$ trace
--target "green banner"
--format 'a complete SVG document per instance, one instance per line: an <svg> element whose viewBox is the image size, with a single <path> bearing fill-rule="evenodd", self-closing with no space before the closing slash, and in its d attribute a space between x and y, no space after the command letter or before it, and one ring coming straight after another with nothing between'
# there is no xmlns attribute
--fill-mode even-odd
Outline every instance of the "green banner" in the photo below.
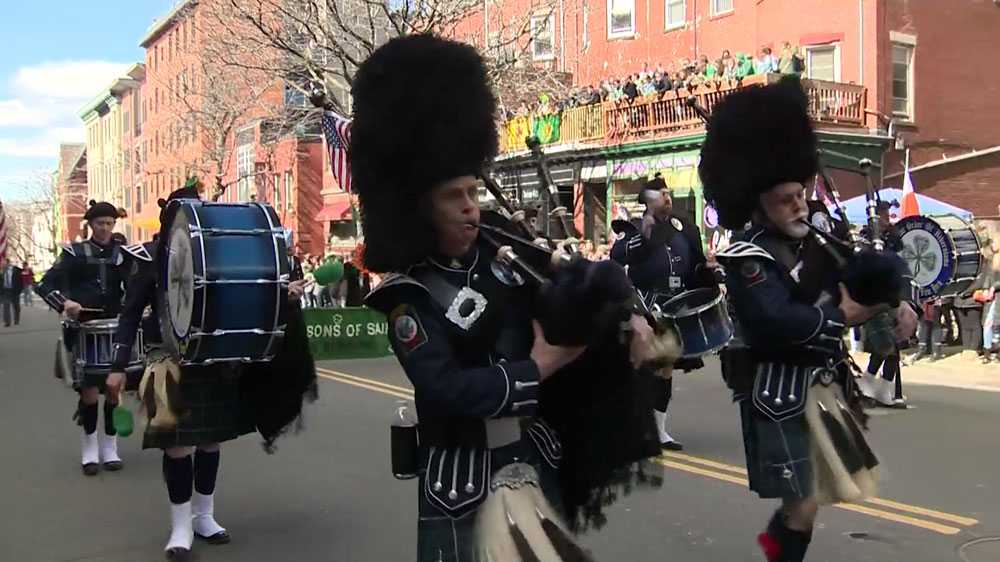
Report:
<svg viewBox="0 0 1000 562"><path fill-rule="evenodd" d="M391 355L392 351L387 336L388 325L384 315L376 311L362 307L329 309L304 309L304 314L310 347L315 360L375 358Z"/></svg>
<svg viewBox="0 0 1000 562"><path fill-rule="evenodd" d="M533 134L538 137L542 144L551 144L559 141L560 136L561 114L549 114L547 115L537 116L533 118Z"/></svg>

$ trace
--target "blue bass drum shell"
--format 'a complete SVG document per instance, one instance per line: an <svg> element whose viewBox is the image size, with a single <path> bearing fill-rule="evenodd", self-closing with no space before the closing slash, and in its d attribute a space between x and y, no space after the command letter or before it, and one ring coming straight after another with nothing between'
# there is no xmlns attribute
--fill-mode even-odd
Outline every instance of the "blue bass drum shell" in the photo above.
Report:
<svg viewBox="0 0 1000 562"><path fill-rule="evenodd" d="M160 282L157 288L161 329L166 348L184 364L207 364L232 361L247 362L270 360L277 351L286 323L289 271L286 240L277 215L269 205L257 203L213 203L190 199L170 201L165 211L160 234Z"/></svg>
<svg viewBox="0 0 1000 562"><path fill-rule="evenodd" d="M950 236L938 223L929 217L915 216L901 219L895 226L903 244L903 250L898 253L906 262L915 283L919 288L919 295L922 300L937 296L954 278L956 265L955 260L956 249Z"/></svg>

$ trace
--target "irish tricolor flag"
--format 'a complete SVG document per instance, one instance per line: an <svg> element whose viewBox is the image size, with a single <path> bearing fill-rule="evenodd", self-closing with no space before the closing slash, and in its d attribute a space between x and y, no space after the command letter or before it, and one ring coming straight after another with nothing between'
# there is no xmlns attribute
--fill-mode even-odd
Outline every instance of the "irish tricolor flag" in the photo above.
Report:
<svg viewBox="0 0 1000 562"><path fill-rule="evenodd" d="M903 218L911 216L920 216L919 204L917 199L909 169L909 150L907 150L906 155L904 170L903 192L899 217Z"/></svg>

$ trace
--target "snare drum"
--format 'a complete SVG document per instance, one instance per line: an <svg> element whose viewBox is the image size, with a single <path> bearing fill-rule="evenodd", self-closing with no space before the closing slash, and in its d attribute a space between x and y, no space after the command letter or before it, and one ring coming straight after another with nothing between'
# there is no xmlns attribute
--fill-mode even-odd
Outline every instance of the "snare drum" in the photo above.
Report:
<svg viewBox="0 0 1000 562"><path fill-rule="evenodd" d="M71 373L72 380L67 380L75 389L83 385L96 386L103 384L104 377L110 372L114 356L115 335L118 327L118 320L113 318L92 320L79 323L67 321L66 325L71 332L75 332L75 345L72 351L73 355ZM127 376L142 372L144 366L143 333L139 328L126 371ZM133 377L129 377L126 389L130 389Z"/></svg>
<svg viewBox="0 0 1000 562"><path fill-rule="evenodd" d="M268 205L256 203L214 203L188 199L173 200L166 208L161 233L161 281L158 295L161 332L165 348L184 364L210 364L218 362L250 362L270 360L278 349L285 328L289 277L286 233L273 209Z"/></svg>
<svg viewBox="0 0 1000 562"><path fill-rule="evenodd" d="M982 266L981 244L973 226L957 216L949 215L936 217L907 217L899 221L896 226L902 240L903 248L900 255L907 263L916 283L920 288L920 298L925 299L936 296L945 297L958 295L968 290L980 273Z"/></svg>
<svg viewBox="0 0 1000 562"><path fill-rule="evenodd" d="M726 309L726 304L722 294L718 290L709 288L700 288L681 293L659 307L660 313L665 320L673 325L681 341L683 353L682 358L698 357L718 351L727 345L733 336L733 326Z"/></svg>

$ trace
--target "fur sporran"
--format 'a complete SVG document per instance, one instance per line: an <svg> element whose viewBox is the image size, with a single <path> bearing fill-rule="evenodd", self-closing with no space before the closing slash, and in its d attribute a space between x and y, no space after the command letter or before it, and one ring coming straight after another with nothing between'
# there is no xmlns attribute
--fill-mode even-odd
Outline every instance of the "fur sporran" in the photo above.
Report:
<svg viewBox="0 0 1000 562"><path fill-rule="evenodd" d="M143 408L146 412L149 426L159 430L171 429L176 427L180 418L184 415L186 408L180 395L181 368L177 361L167 354L155 354L150 357L139 386L139 397Z"/></svg>
<svg viewBox="0 0 1000 562"><path fill-rule="evenodd" d="M846 405L846 401L839 385L814 384L809 390L805 412L812 440L811 453L815 483L815 495L820 504L830 504L844 502L855 502L875 496L877 487L878 461L866 440L860 426Z"/></svg>
<svg viewBox="0 0 1000 562"><path fill-rule="evenodd" d="M512 463L499 470L491 479L489 494L477 513L476 528L477 562L590 562L594 560L577 543L542 492L538 473L533 466L522 463Z"/></svg>

